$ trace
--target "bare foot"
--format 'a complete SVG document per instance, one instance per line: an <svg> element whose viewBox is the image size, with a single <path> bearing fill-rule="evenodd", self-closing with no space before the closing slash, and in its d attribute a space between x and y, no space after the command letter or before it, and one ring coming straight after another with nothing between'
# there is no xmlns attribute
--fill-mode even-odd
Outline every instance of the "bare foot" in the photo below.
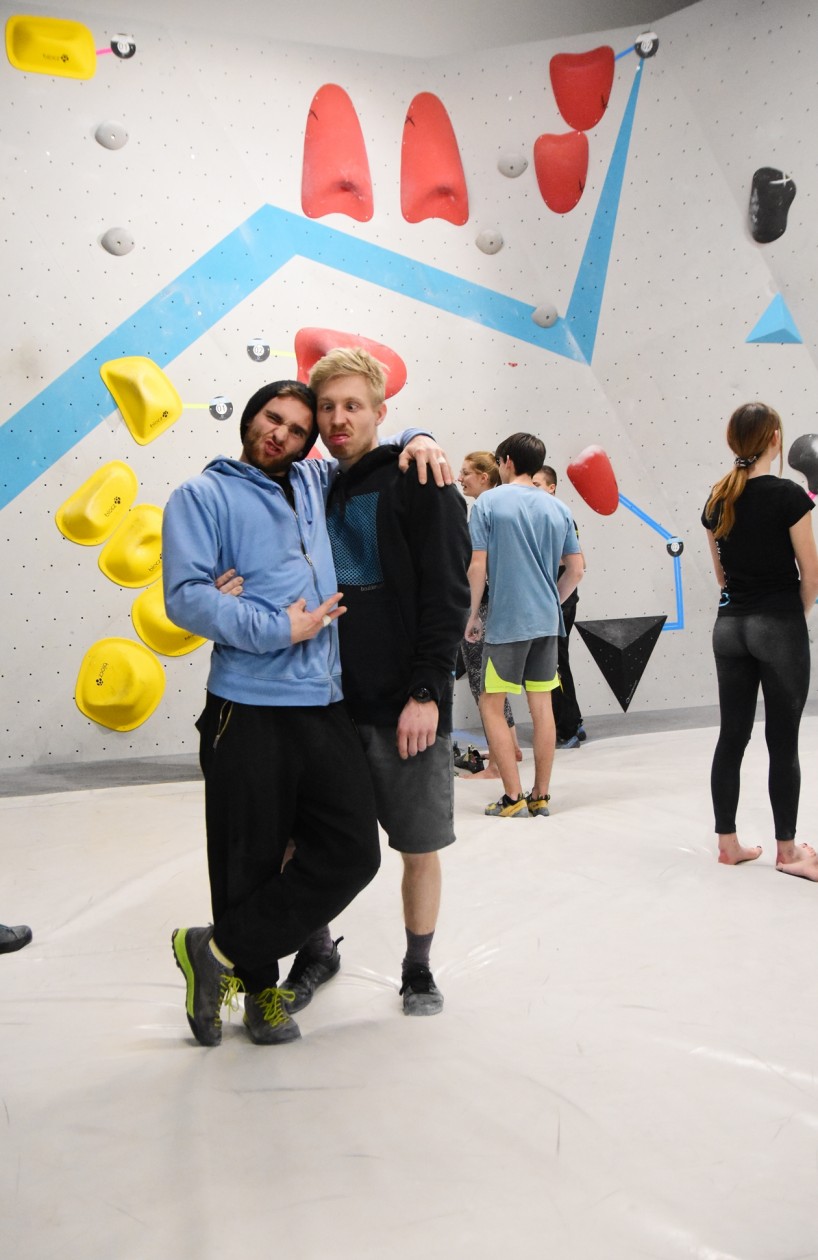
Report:
<svg viewBox="0 0 818 1260"><path fill-rule="evenodd" d="M777 862L776 869L781 872L802 877L818 883L818 856L803 856L798 861L783 863Z"/></svg>
<svg viewBox="0 0 818 1260"><path fill-rule="evenodd" d="M762 851L761 846L755 846L750 848L742 846L736 836L730 837L719 837L719 849L718 862L721 864L734 865L757 859Z"/></svg>
<svg viewBox="0 0 818 1260"><path fill-rule="evenodd" d="M794 864L816 856L816 850L808 844L801 844L797 845L792 841L777 842L777 854L776 865L778 866Z"/></svg>
<svg viewBox="0 0 818 1260"><path fill-rule="evenodd" d="M477 779L500 779L500 774L496 764L489 762L482 771L474 773L470 778Z"/></svg>

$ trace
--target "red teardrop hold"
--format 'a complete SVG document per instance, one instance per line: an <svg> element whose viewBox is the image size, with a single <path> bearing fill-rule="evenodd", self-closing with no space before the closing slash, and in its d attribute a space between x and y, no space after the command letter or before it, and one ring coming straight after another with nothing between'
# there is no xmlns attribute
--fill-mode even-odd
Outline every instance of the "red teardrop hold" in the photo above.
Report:
<svg viewBox="0 0 818 1260"><path fill-rule="evenodd" d="M567 467L567 474L574 487L588 505L596 512L602 515L609 515L615 512L619 504L619 491L609 457L601 447L592 445L585 448L578 456L571 460Z"/></svg>
<svg viewBox="0 0 818 1260"><path fill-rule="evenodd" d="M585 131L595 126L601 119L608 105L614 76L615 58L613 49L609 46L602 46L585 53L573 54L568 53L555 55L550 61L550 77L558 109L568 125L579 131Z"/></svg>
<svg viewBox="0 0 818 1260"><path fill-rule="evenodd" d="M312 368L318 360L335 348L360 348L366 350L387 368L386 398L392 397L404 386L407 376L406 365L400 356L384 344L359 335L321 328L307 327L299 330L295 336L295 351L297 362L297 378L306 383Z"/></svg>
<svg viewBox="0 0 818 1260"><path fill-rule="evenodd" d="M401 210L404 218L411 223L439 217L456 225L466 224L469 215L468 196L464 172L456 138L448 113L439 98L430 93L420 93L410 103L404 126L401 159Z"/></svg>
<svg viewBox="0 0 818 1260"><path fill-rule="evenodd" d="M364 138L356 111L348 94L338 85L328 84L321 87L314 96L309 113L305 132L301 198L302 210L308 217L319 218L332 213L339 213L361 222L370 221L374 212L373 190Z"/></svg>
<svg viewBox="0 0 818 1260"><path fill-rule="evenodd" d="M566 214L577 205L582 195L587 179L589 151L588 140L583 132L576 131L559 135L545 134L538 137L534 145L534 162L536 176L542 197L549 209L560 214Z"/></svg>

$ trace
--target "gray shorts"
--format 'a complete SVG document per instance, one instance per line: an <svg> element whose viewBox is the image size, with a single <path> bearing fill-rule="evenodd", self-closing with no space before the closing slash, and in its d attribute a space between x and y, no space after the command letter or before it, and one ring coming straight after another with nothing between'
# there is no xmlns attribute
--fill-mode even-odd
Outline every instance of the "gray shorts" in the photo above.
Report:
<svg viewBox="0 0 818 1260"><path fill-rule="evenodd" d="M403 761L397 752L395 728L356 724L365 752L374 788L378 819L388 837L389 846L400 852L418 854L438 851L454 842L453 815L454 804L452 750L449 735L438 735L433 746Z"/></svg>
<svg viewBox="0 0 818 1260"><path fill-rule="evenodd" d="M539 692L552 691L559 686L557 667L558 636L544 636L533 640L496 644L485 642L483 650L481 677L481 691L493 694L521 694L523 687L529 692Z"/></svg>

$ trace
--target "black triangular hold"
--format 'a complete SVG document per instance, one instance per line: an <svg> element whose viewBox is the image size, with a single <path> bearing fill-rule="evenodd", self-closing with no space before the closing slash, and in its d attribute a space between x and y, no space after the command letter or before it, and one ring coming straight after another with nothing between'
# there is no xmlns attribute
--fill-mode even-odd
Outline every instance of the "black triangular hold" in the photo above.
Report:
<svg viewBox="0 0 818 1260"><path fill-rule="evenodd" d="M626 618L597 621L576 622L576 627L623 710L627 710L649 660L667 616L662 615L653 617Z"/></svg>

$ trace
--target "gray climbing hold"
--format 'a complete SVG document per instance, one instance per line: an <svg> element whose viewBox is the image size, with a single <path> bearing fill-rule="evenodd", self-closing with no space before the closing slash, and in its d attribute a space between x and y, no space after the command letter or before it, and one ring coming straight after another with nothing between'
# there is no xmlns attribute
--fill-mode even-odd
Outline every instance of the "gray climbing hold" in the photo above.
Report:
<svg viewBox="0 0 818 1260"><path fill-rule="evenodd" d="M501 250L504 244L503 236L497 229L489 229L480 232L476 238L476 244L481 251L487 254L495 254Z"/></svg>
<svg viewBox="0 0 818 1260"><path fill-rule="evenodd" d="M219 395L212 398L209 404L209 412L214 419L221 420L227 420L233 415L233 404L227 397Z"/></svg>
<svg viewBox="0 0 818 1260"><path fill-rule="evenodd" d="M544 304L536 308L532 314L532 320L539 326L545 328L551 327L557 322L558 316L556 308L550 304Z"/></svg>
<svg viewBox="0 0 818 1260"><path fill-rule="evenodd" d="M134 241L129 231L121 227L114 227L108 229L103 235L100 242L105 250L114 255L120 256L129 253L134 247Z"/></svg>
<svg viewBox="0 0 818 1260"><path fill-rule="evenodd" d="M100 123L95 132L95 138L100 145L110 150L117 150L123 147L128 141L128 134L125 128L121 123L110 121Z"/></svg>
<svg viewBox="0 0 818 1260"><path fill-rule="evenodd" d="M269 358L270 354L270 345L260 338L255 338L248 343L246 348L249 357L256 362L262 362Z"/></svg>
<svg viewBox="0 0 818 1260"><path fill-rule="evenodd" d="M500 157L497 164L500 172L508 178L515 178L519 176L527 169L528 163L528 159L521 154L505 154Z"/></svg>

